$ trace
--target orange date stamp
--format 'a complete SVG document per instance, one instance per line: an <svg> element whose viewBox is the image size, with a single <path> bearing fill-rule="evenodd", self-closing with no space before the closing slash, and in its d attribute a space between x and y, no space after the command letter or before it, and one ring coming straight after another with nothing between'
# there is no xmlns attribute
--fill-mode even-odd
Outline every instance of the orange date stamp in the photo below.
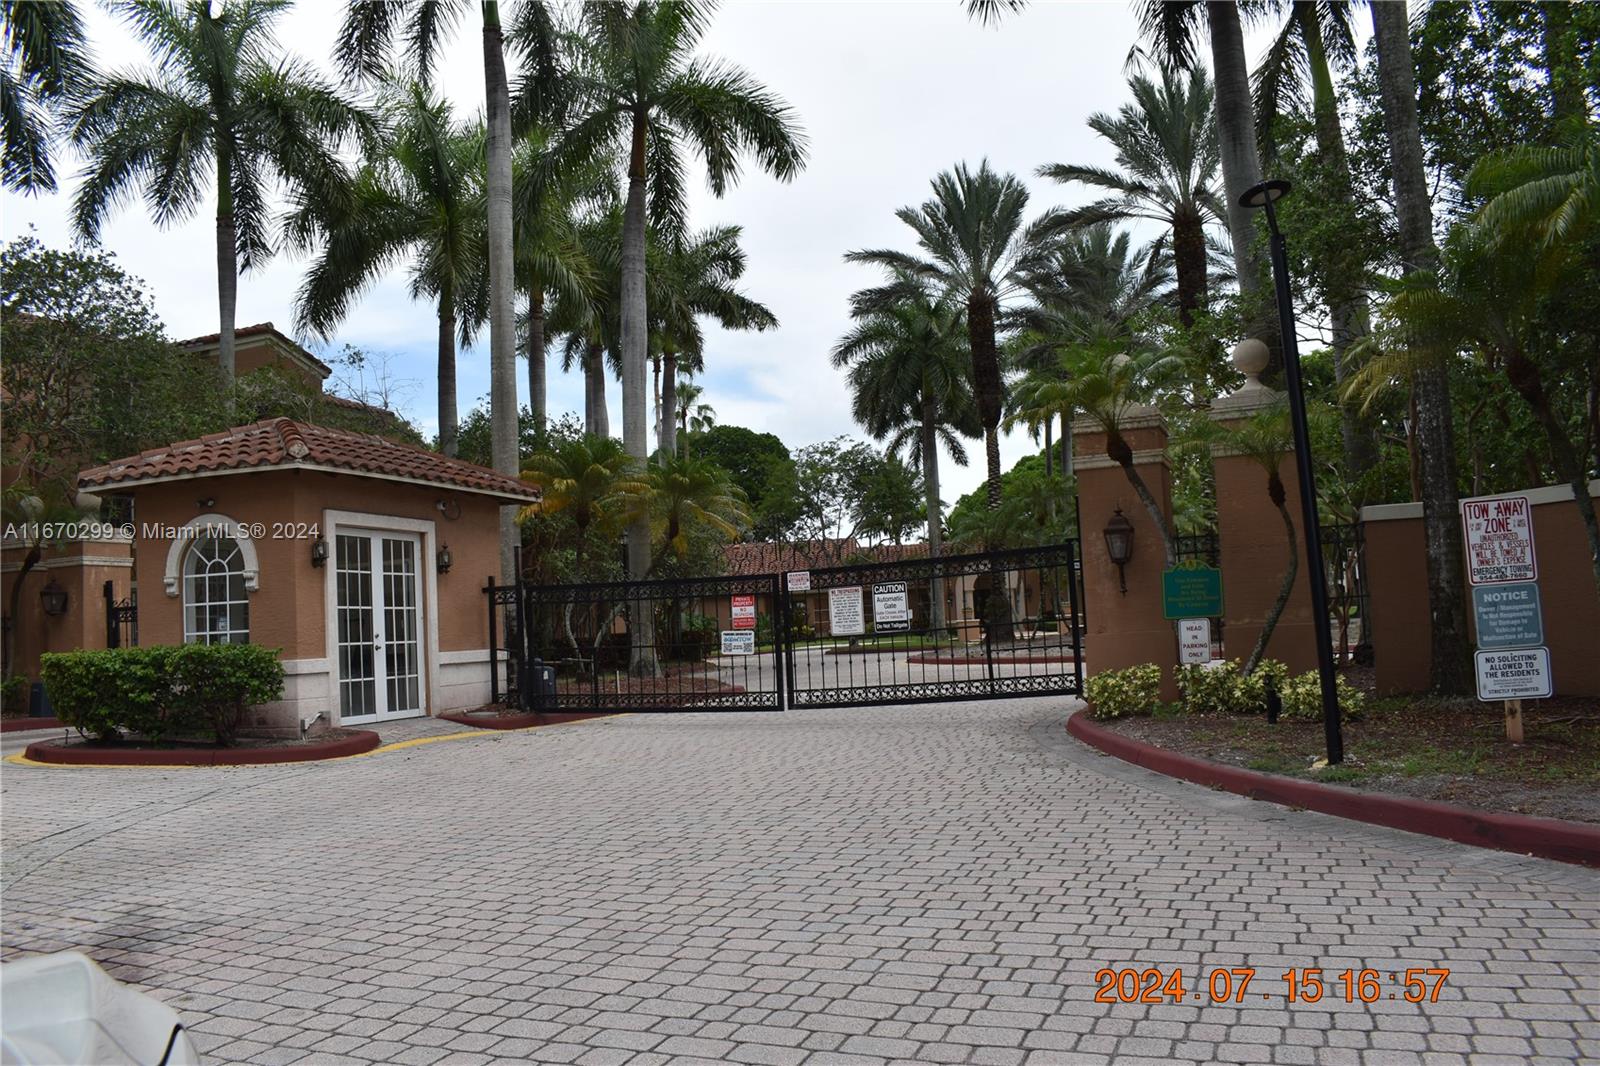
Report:
<svg viewBox="0 0 1600 1066"><path fill-rule="evenodd" d="M1250 989L1258 973L1255 967L1216 967L1198 972L1191 983L1181 968L1165 970L1159 968L1107 967L1095 971L1095 1002L1165 1004L1204 1002L1215 1004L1243 1004L1258 998L1269 1002L1277 998L1291 1004L1319 1002L1325 998L1352 1003L1373 1003L1382 1000L1401 1000L1416 1004L1437 1002L1451 971L1446 968L1410 968L1394 972L1371 969L1348 969L1325 973L1320 967L1283 970L1272 990Z"/></svg>

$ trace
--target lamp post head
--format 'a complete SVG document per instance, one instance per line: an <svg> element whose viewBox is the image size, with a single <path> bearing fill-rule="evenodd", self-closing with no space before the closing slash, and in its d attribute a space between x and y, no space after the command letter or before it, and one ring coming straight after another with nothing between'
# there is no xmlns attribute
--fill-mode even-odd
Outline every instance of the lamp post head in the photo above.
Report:
<svg viewBox="0 0 1600 1066"><path fill-rule="evenodd" d="M1252 208L1266 207L1291 192L1292 184L1286 179L1270 179L1252 186L1241 193L1237 199L1240 206Z"/></svg>

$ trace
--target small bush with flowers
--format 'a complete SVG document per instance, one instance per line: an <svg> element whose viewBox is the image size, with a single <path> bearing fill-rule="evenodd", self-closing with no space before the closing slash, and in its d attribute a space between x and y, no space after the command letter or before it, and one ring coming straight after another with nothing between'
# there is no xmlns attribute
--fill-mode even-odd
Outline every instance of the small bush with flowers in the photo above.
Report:
<svg viewBox="0 0 1600 1066"><path fill-rule="evenodd" d="M1102 671L1089 678L1086 685L1086 694L1096 718L1114 718L1151 713L1160 703L1161 672L1157 665L1146 663L1119 670Z"/></svg>
<svg viewBox="0 0 1600 1066"><path fill-rule="evenodd" d="M1322 701L1320 677L1317 671L1309 671L1282 683L1280 688L1284 717L1294 719L1322 719ZM1367 701L1366 694L1349 683L1343 675L1336 676L1337 698L1342 714L1349 719L1359 718L1366 709Z"/></svg>

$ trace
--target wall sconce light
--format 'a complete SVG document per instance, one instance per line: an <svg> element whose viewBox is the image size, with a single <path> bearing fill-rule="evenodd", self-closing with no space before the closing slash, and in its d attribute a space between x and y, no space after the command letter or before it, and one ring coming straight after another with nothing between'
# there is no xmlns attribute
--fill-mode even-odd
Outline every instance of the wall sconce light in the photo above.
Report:
<svg viewBox="0 0 1600 1066"><path fill-rule="evenodd" d="M68 591L52 577L41 590L40 595L41 606L45 614L50 617L59 617L66 612L68 604Z"/></svg>
<svg viewBox="0 0 1600 1066"><path fill-rule="evenodd" d="M1118 507L1113 516L1107 524L1103 532L1110 561L1118 567L1120 588L1123 595L1127 592L1124 567L1131 559L1133 549L1134 527Z"/></svg>
<svg viewBox="0 0 1600 1066"><path fill-rule="evenodd" d="M436 571L441 574L448 573L453 564L453 559L449 548L447 543L440 548L436 554Z"/></svg>
<svg viewBox="0 0 1600 1066"><path fill-rule="evenodd" d="M320 568L324 566L328 557L328 545L325 538L319 536L313 542L311 549L311 563L314 568Z"/></svg>

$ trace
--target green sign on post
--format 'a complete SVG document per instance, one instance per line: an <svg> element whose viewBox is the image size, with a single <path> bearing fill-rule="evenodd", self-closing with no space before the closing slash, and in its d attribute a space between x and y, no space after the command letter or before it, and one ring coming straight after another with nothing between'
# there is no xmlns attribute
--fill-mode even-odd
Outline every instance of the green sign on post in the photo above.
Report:
<svg viewBox="0 0 1600 1066"><path fill-rule="evenodd" d="M1223 613L1222 576L1220 569L1208 567L1182 567L1162 571L1163 615L1167 620L1221 617Z"/></svg>

